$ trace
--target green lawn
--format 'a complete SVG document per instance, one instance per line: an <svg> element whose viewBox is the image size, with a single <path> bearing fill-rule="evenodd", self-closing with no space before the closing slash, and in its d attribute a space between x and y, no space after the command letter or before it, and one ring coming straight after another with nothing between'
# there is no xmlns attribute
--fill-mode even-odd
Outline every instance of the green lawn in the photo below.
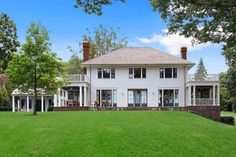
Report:
<svg viewBox="0 0 236 157"><path fill-rule="evenodd" d="M98 157L111 157L115 156L124 157L152 157L161 156L166 157L170 156L175 157L187 157L191 156L214 157L236 157L236 127L227 125L210 120L191 113L170 111L93 111L89 112L61 112L41 113L37 116L32 116L25 113L12 113L0 112L0 156L17 156L21 157L30 156L72 157L76 156L85 157L89 156Z"/></svg>

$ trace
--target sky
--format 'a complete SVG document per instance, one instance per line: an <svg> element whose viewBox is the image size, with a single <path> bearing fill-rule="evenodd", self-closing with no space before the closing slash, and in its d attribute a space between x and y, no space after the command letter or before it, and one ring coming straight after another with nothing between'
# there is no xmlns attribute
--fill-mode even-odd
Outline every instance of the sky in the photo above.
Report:
<svg viewBox="0 0 236 157"><path fill-rule="evenodd" d="M73 6L77 0L0 0L0 12L6 12L16 24L20 42L24 43L27 29L32 22L36 23L40 22L49 31L50 39L52 46L52 50L57 53L60 58L64 61L68 61L72 53L68 49L69 46L79 50L78 42L82 40L82 35L87 33L86 28L92 29L101 24L107 27L119 28L118 34L121 36L126 36L128 40L128 47L152 47L173 55L180 57L180 47L187 46L188 50L187 59L196 64L190 71L190 73L194 73L201 56L202 57L206 68L209 74L216 74L227 70L224 57L221 50L222 45L209 43L192 46L191 42L192 38L186 38L178 34L166 35L167 29L167 25L161 18L159 12L154 12L148 0L129 0L125 3L115 1L112 5L103 7L103 16L89 15L83 12L82 8L76 9Z"/></svg>

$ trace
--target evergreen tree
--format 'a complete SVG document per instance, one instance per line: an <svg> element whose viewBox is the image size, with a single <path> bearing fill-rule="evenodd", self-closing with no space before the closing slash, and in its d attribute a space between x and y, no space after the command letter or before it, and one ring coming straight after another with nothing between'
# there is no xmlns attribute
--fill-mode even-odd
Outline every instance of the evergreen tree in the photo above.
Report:
<svg viewBox="0 0 236 157"><path fill-rule="evenodd" d="M197 68L197 69L194 76L195 78L195 80L205 80L207 77L207 71L204 65L203 59L201 57L198 65Z"/></svg>

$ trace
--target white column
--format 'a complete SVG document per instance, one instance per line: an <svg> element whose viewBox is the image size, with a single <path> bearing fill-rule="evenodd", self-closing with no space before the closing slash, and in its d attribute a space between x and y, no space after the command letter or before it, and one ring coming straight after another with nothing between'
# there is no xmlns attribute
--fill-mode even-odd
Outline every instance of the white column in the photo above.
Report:
<svg viewBox="0 0 236 157"><path fill-rule="evenodd" d="M220 86L217 86L217 102L218 100L217 104L219 107L220 103Z"/></svg>
<svg viewBox="0 0 236 157"><path fill-rule="evenodd" d="M45 99L45 112L49 111L48 110L49 104L49 99L47 99L49 98Z"/></svg>
<svg viewBox="0 0 236 157"><path fill-rule="evenodd" d="M196 103L196 86L194 84L193 89L193 104L195 107Z"/></svg>
<svg viewBox="0 0 236 157"><path fill-rule="evenodd" d="M87 106L87 87L84 87L84 106Z"/></svg>
<svg viewBox="0 0 236 157"><path fill-rule="evenodd" d="M57 94L54 94L54 101L53 99L54 103L54 107L58 106L57 105Z"/></svg>
<svg viewBox="0 0 236 157"><path fill-rule="evenodd" d="M41 99L41 112L44 112L44 98L42 94Z"/></svg>
<svg viewBox="0 0 236 157"><path fill-rule="evenodd" d="M162 105L160 106L164 106L164 90L162 89L161 88L162 92Z"/></svg>
<svg viewBox="0 0 236 157"><path fill-rule="evenodd" d="M79 98L80 106L82 106L82 86L80 86L79 94Z"/></svg>
<svg viewBox="0 0 236 157"><path fill-rule="evenodd" d="M191 106L192 105L191 102L192 102L191 99L191 86L189 86L188 89L188 105Z"/></svg>
<svg viewBox="0 0 236 157"><path fill-rule="evenodd" d="M61 90L59 90L58 99L59 99L58 102L58 106L61 107Z"/></svg>
<svg viewBox="0 0 236 157"><path fill-rule="evenodd" d="M20 99L18 99L17 104L18 113L20 110Z"/></svg>
<svg viewBox="0 0 236 157"><path fill-rule="evenodd" d="M15 96L13 94L12 99L12 112L15 112Z"/></svg>
<svg viewBox="0 0 236 157"><path fill-rule="evenodd" d="M213 87L213 105L216 105L215 100L215 84Z"/></svg>
<svg viewBox="0 0 236 157"><path fill-rule="evenodd" d="M27 96L27 103L26 104L27 108L27 112L29 112L29 96Z"/></svg>

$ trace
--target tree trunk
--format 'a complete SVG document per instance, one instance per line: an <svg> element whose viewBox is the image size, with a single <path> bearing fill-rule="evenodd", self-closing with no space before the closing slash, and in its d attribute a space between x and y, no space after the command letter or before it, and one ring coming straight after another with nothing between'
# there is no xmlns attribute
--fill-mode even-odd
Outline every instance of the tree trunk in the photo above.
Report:
<svg viewBox="0 0 236 157"><path fill-rule="evenodd" d="M37 68L35 65L35 69L34 82L34 104L33 111L33 115L37 115L36 109L37 103Z"/></svg>

